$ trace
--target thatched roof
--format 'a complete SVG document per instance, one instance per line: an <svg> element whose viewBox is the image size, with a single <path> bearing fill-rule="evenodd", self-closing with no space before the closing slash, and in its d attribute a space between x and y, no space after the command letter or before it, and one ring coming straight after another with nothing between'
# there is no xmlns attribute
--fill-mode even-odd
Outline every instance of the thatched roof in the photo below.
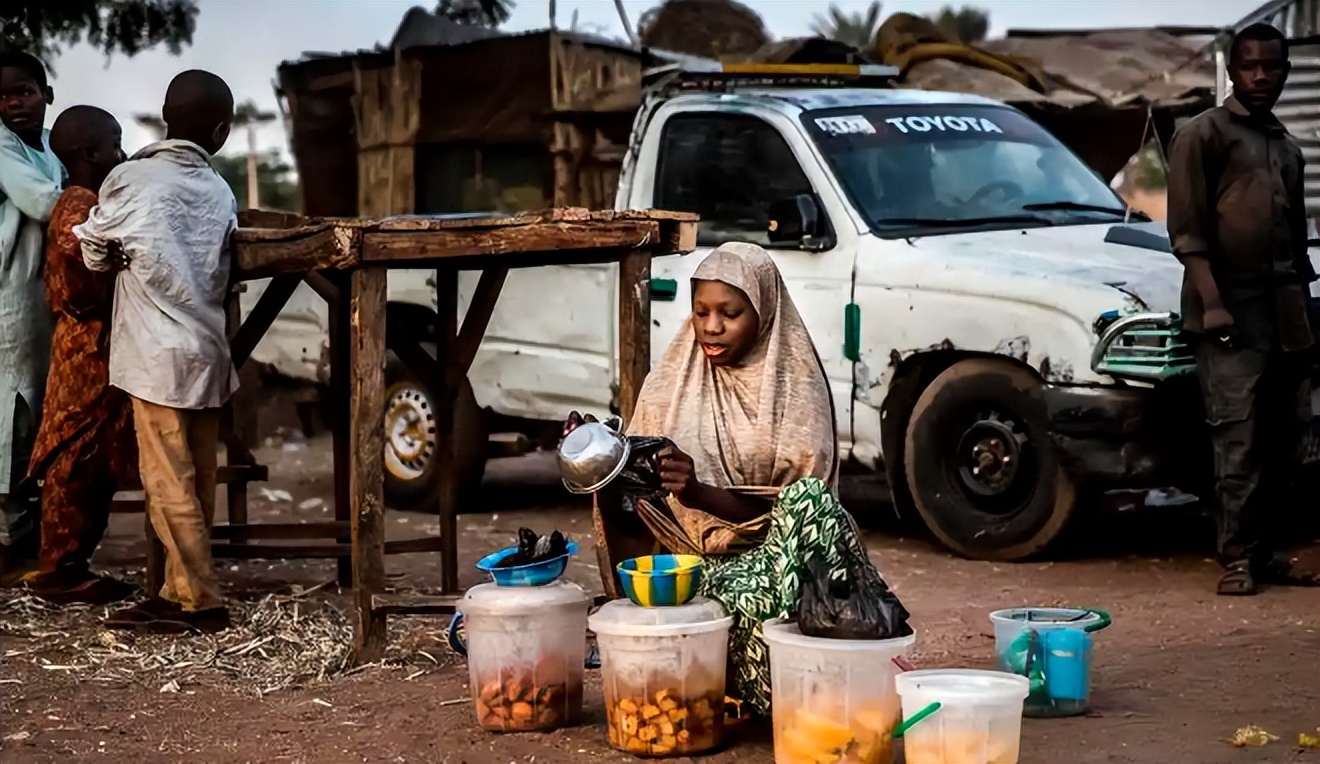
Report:
<svg viewBox="0 0 1320 764"><path fill-rule="evenodd" d="M638 37L642 46L716 59L750 56L772 40L771 36L759 15L749 7L735 0L667 0L661 4L646 11L639 20Z"/></svg>

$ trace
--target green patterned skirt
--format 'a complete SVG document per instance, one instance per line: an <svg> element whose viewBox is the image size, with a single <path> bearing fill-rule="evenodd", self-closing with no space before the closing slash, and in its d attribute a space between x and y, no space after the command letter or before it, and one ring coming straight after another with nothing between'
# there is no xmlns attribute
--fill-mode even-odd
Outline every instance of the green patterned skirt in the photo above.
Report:
<svg viewBox="0 0 1320 764"><path fill-rule="evenodd" d="M788 486L778 496L772 509L770 529L764 542L756 549L736 556L707 558L701 594L720 602L734 617L729 649L740 699L760 716L769 713L771 695L768 649L762 635L761 623L770 619L790 616L796 612L799 595L799 580L806 558L815 557L826 559L833 571L870 565L856 525L823 481L807 477Z"/></svg>

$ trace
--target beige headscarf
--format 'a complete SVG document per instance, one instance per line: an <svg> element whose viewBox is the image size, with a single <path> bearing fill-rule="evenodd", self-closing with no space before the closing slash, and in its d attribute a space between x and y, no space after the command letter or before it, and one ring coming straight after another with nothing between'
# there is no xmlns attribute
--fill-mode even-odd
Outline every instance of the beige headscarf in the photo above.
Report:
<svg viewBox="0 0 1320 764"><path fill-rule="evenodd" d="M832 401L823 366L803 322L772 259L764 249L751 243L729 243L715 249L693 274L693 291L698 281L720 281L746 293L759 318L759 338L745 359L736 366L711 366L697 343L692 316L684 323L659 364L645 380L628 433L665 436L694 459L697 478L708 485L770 497L800 478L815 477L833 484L837 476L837 436ZM733 524L670 499L667 513L655 507L639 507L639 513L661 542L678 552L701 554L726 553L758 542L768 525L768 515L750 523Z"/></svg>

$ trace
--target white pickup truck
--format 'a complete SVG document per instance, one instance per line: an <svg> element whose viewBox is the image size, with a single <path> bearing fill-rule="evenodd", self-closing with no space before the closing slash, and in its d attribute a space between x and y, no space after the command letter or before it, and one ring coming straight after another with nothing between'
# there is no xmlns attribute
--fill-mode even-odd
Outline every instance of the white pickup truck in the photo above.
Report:
<svg viewBox="0 0 1320 764"><path fill-rule="evenodd" d="M1108 185L1049 133L1012 107L976 96L870 87L808 87L724 78L701 87L681 78L651 92L638 114L615 205L620 209L661 208L700 213L699 251L655 260L651 279L653 358L657 360L689 311L690 275L710 247L735 239L769 247L819 350L833 390L840 444L851 465L885 474L899 511L913 510L948 548L972 558L1015 560L1037 553L1060 535L1087 490L1181 486L1195 491L1192 465L1210 463L1194 430L1201 419L1191 357L1176 336L1181 271L1161 226L1136 220ZM602 413L614 406L617 298L613 266L564 266L512 271L469 376L472 394L459 414L460 452L469 455L468 475L479 480L486 441L494 413L503 422L559 422L570 409ZM386 417L389 498L398 506L413 503L430 493L425 389L393 367ZM314 377L323 366L325 310L304 290L253 356L293 376ZM428 273L390 275L391 331L421 331L435 311ZM471 295L477 275L465 273L463 296Z"/></svg>

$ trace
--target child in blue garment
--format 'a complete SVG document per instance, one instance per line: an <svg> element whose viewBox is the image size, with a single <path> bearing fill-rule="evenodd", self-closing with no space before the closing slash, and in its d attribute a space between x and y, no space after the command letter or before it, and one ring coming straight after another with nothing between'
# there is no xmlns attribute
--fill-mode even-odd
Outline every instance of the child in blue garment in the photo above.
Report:
<svg viewBox="0 0 1320 764"><path fill-rule="evenodd" d="M36 57L20 52L0 52L0 360L0 537L0 582L9 583L35 566L39 529L39 507L36 497L10 495L23 479L40 416L49 361L53 323L41 277L45 230L51 211L61 194L65 170L49 147L49 131L44 128L46 109L54 101L44 65Z"/></svg>

